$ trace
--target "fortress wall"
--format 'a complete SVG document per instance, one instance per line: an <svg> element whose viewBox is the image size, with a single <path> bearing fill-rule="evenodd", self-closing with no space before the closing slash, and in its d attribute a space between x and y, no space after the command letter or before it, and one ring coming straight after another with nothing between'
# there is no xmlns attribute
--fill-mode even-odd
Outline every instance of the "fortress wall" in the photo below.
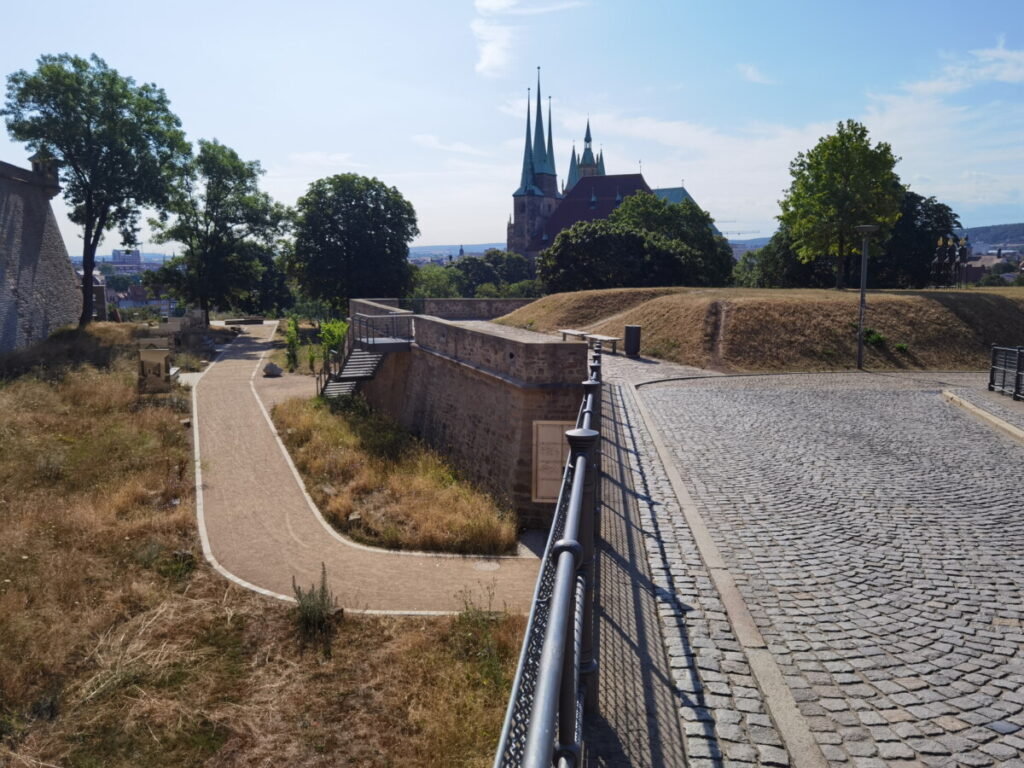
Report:
<svg viewBox="0 0 1024 768"><path fill-rule="evenodd" d="M490 320L510 313L533 302L534 299L483 298L479 299L423 299L423 314L450 320Z"/></svg>
<svg viewBox="0 0 1024 768"><path fill-rule="evenodd" d="M509 500L524 525L549 526L554 504L532 502L533 422L537 420L574 421L582 394L581 382L586 378L587 352L585 345L559 342L525 342L474 329L463 328L440 319L418 317L415 322L415 342L409 350L387 355L377 376L364 384L362 391L371 405L393 416L401 425L450 458L465 475L499 497Z"/></svg>
<svg viewBox="0 0 1024 768"><path fill-rule="evenodd" d="M55 185L33 172L0 162L0 354L44 339L59 327L77 322L81 309L80 285L70 261L49 201Z"/></svg>

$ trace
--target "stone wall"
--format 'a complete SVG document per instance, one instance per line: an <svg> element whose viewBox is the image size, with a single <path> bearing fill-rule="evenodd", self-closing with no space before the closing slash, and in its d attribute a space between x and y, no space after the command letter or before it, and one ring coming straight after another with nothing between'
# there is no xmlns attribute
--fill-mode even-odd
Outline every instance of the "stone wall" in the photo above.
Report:
<svg viewBox="0 0 1024 768"><path fill-rule="evenodd" d="M575 420L582 394L581 382L587 377L587 346L557 341L526 342L475 329L465 328L438 318L417 317L414 322L415 341L408 350L388 353L378 374L361 388L370 404L394 417L403 427L446 455L468 477L496 495L508 500L527 526L546 527L550 522L554 504L532 502L533 421L540 420Z"/></svg>
<svg viewBox="0 0 1024 768"><path fill-rule="evenodd" d="M490 320L510 313L533 302L535 299L501 299L483 298L479 299L446 298L442 299L414 299L406 300L406 306L413 309L398 310L401 302L397 299L350 299L350 314L390 314L396 312L412 312L449 320Z"/></svg>
<svg viewBox="0 0 1024 768"><path fill-rule="evenodd" d="M59 327L77 322L81 311L81 290L50 205L50 199L57 190L55 182L38 173L0 162L0 353L42 340Z"/></svg>
<svg viewBox="0 0 1024 768"><path fill-rule="evenodd" d="M480 299L424 299L421 313L435 317L451 320L490 320L510 313L533 302L535 299L482 298Z"/></svg>

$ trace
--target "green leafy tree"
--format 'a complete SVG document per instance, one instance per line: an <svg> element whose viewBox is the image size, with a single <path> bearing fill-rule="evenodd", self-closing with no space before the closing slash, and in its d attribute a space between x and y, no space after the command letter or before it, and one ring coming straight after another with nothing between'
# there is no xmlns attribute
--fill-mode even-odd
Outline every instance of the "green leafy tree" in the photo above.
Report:
<svg viewBox="0 0 1024 768"><path fill-rule="evenodd" d="M697 284L702 261L696 251L683 243L643 230L630 229L606 219L589 222L580 222L560 232L550 247L538 257L538 275L549 291L555 292L624 287Z"/></svg>
<svg viewBox="0 0 1024 768"><path fill-rule="evenodd" d="M395 187L389 187L377 179L353 174L342 174L315 181L298 201L296 208L295 243L290 268L298 283L310 297L322 299L336 309L344 308L350 298L404 296L411 285L413 268L407 260L409 243L419 232L413 207Z"/></svg>
<svg viewBox="0 0 1024 768"><path fill-rule="evenodd" d="M787 229L781 227L764 247L745 252L734 267L733 278L736 285L744 287L767 288L821 287L827 287L834 279L831 261L822 257L809 262L801 261L795 250Z"/></svg>
<svg viewBox="0 0 1024 768"><path fill-rule="evenodd" d="M147 285L159 285L186 302L198 304L207 316L212 306L237 306L259 291L264 272L273 266L272 244L284 226L286 210L257 188L261 167L257 161L243 161L234 150L216 141L199 140L200 149L168 203L168 215L150 221L156 242L179 242L185 251L148 276Z"/></svg>
<svg viewBox="0 0 1024 768"><path fill-rule="evenodd" d="M493 268L498 278L499 285L511 284L534 278L530 262L523 256L519 254L492 248L485 251L482 258L487 263Z"/></svg>
<svg viewBox="0 0 1024 768"><path fill-rule="evenodd" d="M412 282L412 289L409 295L413 298L457 298L462 296L459 287L459 276L454 268L437 264L426 264L414 270Z"/></svg>
<svg viewBox="0 0 1024 768"><path fill-rule="evenodd" d="M466 256L450 265L456 274L460 293L469 299L477 296L478 288L486 283L495 286L501 282L500 274L492 262L477 256Z"/></svg>
<svg viewBox="0 0 1024 768"><path fill-rule="evenodd" d="M922 288L928 284L931 274L931 263L935 256L936 244L939 238L950 236L960 227L960 220L950 207L937 201L934 197L926 198L909 190L904 190L900 205L900 214L883 249L871 249L868 278L872 287L901 288Z"/></svg>
<svg viewBox="0 0 1024 768"><path fill-rule="evenodd" d="M83 228L83 306L79 325L89 324L93 311L92 283L96 250L107 231L117 228L125 245L135 244L141 207L163 208L188 159L190 148L163 90L152 84L137 85L132 78L123 76L95 55L87 59L67 54L41 56L35 72L20 70L8 76L4 115L10 136L55 162L72 221Z"/></svg>
<svg viewBox="0 0 1024 768"><path fill-rule="evenodd" d="M797 155L790 165L791 185L782 201L780 220L790 233L797 253L802 261L809 262L826 255L834 261L835 286L844 288L850 268L850 255L858 251L862 240L853 227L863 224L877 224L881 228L872 238L877 247L886 240L899 215L903 189L894 170L897 160L888 144L881 141L872 146L865 126L853 120L838 123L836 133L822 138L813 149Z"/></svg>
<svg viewBox="0 0 1024 768"><path fill-rule="evenodd" d="M698 255L700 264L697 275L693 279L700 285L723 285L729 282L733 266L732 250L725 238L716 232L712 217L691 200L686 200L680 203L671 203L653 193L639 192L625 198L609 217L610 221L630 229L642 230L685 244Z"/></svg>

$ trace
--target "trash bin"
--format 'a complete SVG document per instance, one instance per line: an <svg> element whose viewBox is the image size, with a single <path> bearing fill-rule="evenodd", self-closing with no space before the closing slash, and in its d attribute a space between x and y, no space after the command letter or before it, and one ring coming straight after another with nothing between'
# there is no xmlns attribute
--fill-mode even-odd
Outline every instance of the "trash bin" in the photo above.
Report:
<svg viewBox="0 0 1024 768"><path fill-rule="evenodd" d="M626 325L624 329L624 351L626 356L635 358L640 356L641 326L637 325Z"/></svg>

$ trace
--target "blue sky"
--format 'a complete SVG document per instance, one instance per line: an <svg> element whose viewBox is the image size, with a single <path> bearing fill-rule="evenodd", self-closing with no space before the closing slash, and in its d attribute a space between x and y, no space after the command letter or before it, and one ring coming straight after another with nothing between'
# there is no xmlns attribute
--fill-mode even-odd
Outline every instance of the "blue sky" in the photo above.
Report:
<svg viewBox="0 0 1024 768"><path fill-rule="evenodd" d="M416 207L422 232L416 244L502 241L521 164L526 92L541 65L543 95L552 97L557 168L563 178L573 140L579 149L588 114L596 144L604 148L608 173L643 172L652 187L684 184L724 231L771 234L792 159L848 117L865 122L875 140L889 141L901 161L896 169L913 190L951 204L968 226L1024 221L1024 2L909 0L878 2L655 0L631 3L596 0L482 0L459 2L192 2L165 3L52 1L5 5L0 74L33 67L40 53L97 53L123 73L164 87L191 140L214 137L265 167L264 188L291 205L314 178L349 171L375 176L398 188ZM27 152L0 135L0 160L25 165ZM76 228L62 223L70 253L81 253ZM100 253L119 245L111 234Z"/></svg>

